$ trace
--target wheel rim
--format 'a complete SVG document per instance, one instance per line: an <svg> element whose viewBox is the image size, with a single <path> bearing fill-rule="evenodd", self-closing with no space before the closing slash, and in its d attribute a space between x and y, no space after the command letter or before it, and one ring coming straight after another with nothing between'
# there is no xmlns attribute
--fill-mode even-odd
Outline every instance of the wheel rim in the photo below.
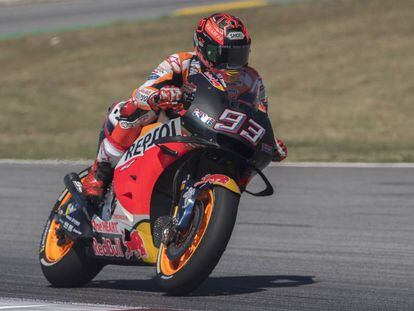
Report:
<svg viewBox="0 0 414 311"><path fill-rule="evenodd" d="M194 238L191 244L181 257L175 260L170 260L167 255L167 250L164 245L161 246L160 253L160 268L161 272L165 275L173 275L184 267L188 261L194 254L196 250L199 246L201 242L209 224L214 206L214 195L212 189L207 190L202 192L197 199L202 201L204 204L204 214L200 224L199 229Z"/></svg>
<svg viewBox="0 0 414 311"><path fill-rule="evenodd" d="M60 229L61 225L54 220L53 219L49 227L48 233L46 238L45 251L45 256L47 260L52 263L58 262L60 260L68 253L73 246L74 242L70 241L60 246L58 244L58 239L56 233L56 229ZM60 204L58 208L59 208L68 201L70 197L69 192L63 199Z"/></svg>

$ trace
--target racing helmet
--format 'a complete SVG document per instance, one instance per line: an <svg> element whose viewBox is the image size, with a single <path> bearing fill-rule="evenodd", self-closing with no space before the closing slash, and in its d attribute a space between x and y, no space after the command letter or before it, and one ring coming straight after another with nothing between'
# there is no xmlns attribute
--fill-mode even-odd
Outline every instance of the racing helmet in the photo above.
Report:
<svg viewBox="0 0 414 311"><path fill-rule="evenodd" d="M240 19L232 15L221 13L216 13L199 21L194 36L194 43L195 51L199 59L207 69L224 69L237 70L247 65L250 51L251 39L246 27Z"/></svg>

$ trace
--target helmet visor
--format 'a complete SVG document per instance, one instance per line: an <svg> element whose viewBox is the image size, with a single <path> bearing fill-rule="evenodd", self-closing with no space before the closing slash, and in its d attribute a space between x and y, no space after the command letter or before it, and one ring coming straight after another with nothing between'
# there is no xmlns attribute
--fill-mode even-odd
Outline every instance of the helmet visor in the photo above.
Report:
<svg viewBox="0 0 414 311"><path fill-rule="evenodd" d="M250 51L250 45L232 46L225 46L207 45L207 57L217 68L230 69L235 69L240 68L247 65Z"/></svg>

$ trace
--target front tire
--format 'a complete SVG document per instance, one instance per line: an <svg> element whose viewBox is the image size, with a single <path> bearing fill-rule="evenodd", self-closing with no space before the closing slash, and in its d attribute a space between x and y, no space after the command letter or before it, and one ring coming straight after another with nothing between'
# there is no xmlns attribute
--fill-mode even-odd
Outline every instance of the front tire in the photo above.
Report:
<svg viewBox="0 0 414 311"><path fill-rule="evenodd" d="M160 285L168 294L175 295L184 295L194 290L205 280L215 267L220 259L230 239L236 219L240 195L220 186L214 186L213 189L203 191L197 200L201 200L204 207L203 211L204 215L198 227L198 231L187 251L179 258L175 260L169 260L166 248L162 243L160 247L157 262L157 280Z"/></svg>
<svg viewBox="0 0 414 311"><path fill-rule="evenodd" d="M57 211L60 207L70 200L71 195L66 189L56 203L52 211L44 228L40 244L39 259L42 271L45 277L53 286L60 287L76 287L81 286L89 282L100 272L104 265L96 260L87 257L85 253L85 248L82 242L78 242L74 243L70 241L60 246L57 243L58 239L56 235L56 230L60 226L54 219ZM88 169L79 174L81 178L87 174Z"/></svg>

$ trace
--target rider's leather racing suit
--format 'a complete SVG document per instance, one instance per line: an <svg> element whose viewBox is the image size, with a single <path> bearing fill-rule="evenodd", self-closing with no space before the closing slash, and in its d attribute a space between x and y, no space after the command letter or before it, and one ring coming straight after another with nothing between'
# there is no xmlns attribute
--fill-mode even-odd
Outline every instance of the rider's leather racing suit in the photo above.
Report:
<svg viewBox="0 0 414 311"><path fill-rule="evenodd" d="M103 128L97 158L92 168L92 173L101 164L101 170L111 171L123 154L136 139L139 135L143 126L154 122L157 118L156 110L167 108L173 108L182 95L180 88L184 87L189 76L205 71L194 52L179 52L168 57L153 70L145 83L133 91L131 99L113 104L109 109ZM229 96L247 104L254 102L259 110L267 113L268 105L264 87L261 77L253 68L246 66L236 73L230 74L224 71L218 74L226 83ZM89 174L83 184L86 194L100 196L102 189L98 189L103 185L96 186L96 176ZM276 145L282 160L286 151L283 144L278 141ZM112 175L104 182L104 186L110 182ZM163 98L170 104L164 105Z"/></svg>

